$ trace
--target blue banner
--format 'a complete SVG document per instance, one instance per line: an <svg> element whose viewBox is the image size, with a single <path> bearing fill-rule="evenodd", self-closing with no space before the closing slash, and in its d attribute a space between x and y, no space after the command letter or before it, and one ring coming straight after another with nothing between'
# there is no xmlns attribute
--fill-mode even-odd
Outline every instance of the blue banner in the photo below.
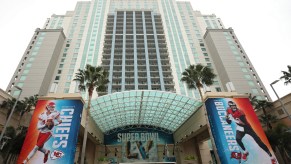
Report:
<svg viewBox="0 0 291 164"><path fill-rule="evenodd" d="M264 132L257 117L251 104L248 98L208 98L205 103L211 130L217 150L221 163L226 164L233 164L244 163L253 164L257 163L272 164L276 164L277 160Z"/></svg>

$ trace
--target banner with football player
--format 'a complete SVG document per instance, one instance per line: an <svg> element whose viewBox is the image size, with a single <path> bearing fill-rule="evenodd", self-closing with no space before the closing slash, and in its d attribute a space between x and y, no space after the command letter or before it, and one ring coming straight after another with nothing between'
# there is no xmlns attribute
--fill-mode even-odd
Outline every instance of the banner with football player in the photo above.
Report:
<svg viewBox="0 0 291 164"><path fill-rule="evenodd" d="M76 149L77 137L78 135L83 107L83 102L80 100L39 100L34 111L22 149L18 159L18 164L26 163L33 164L47 163L51 164L55 164L74 163L74 157Z"/></svg>
<svg viewBox="0 0 291 164"><path fill-rule="evenodd" d="M208 98L205 103L209 121L211 130L221 163L226 164L248 163L249 164L259 163L270 164L276 164L277 160L264 132L258 119L250 102L248 98Z"/></svg>

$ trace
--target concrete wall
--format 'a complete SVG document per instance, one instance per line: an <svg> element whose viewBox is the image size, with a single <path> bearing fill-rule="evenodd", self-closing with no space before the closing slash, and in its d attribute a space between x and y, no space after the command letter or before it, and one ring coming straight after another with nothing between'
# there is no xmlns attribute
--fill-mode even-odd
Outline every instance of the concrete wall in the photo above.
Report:
<svg viewBox="0 0 291 164"><path fill-rule="evenodd" d="M176 142L179 142L187 138L187 137L194 136L194 132L199 132L199 128L200 129L204 126L206 126L206 122L205 109L202 107L201 107L196 110L196 111L189 119L180 126L181 127L177 129L173 135Z"/></svg>
<svg viewBox="0 0 291 164"><path fill-rule="evenodd" d="M90 140L87 140L86 150L86 154L85 157L86 155L86 160L88 164L94 164L95 158L96 158L95 155L96 147L95 143Z"/></svg>
<svg viewBox="0 0 291 164"><path fill-rule="evenodd" d="M97 142L102 143L104 142L104 137L103 133L92 118L93 117L89 117L88 126L88 133L89 133L91 137L93 137L95 141L100 140ZM87 113L85 107L83 110L81 124L84 128L85 127L86 117Z"/></svg>
<svg viewBox="0 0 291 164"><path fill-rule="evenodd" d="M262 99L268 98L270 101L271 99L251 62L241 45L233 30L231 28L227 29L208 29L204 37L206 43L214 64L217 71L217 74L220 78L224 91L228 91L225 85L228 82L233 82L235 88L237 92L241 94L250 93L255 96L260 97Z"/></svg>
<svg viewBox="0 0 291 164"><path fill-rule="evenodd" d="M37 94L40 95L45 95L48 93L50 85L52 79L54 79L53 74L55 70L60 53L65 39L65 37L61 29L56 30L36 29L35 33L29 44L27 49L24 54L7 88L7 92L11 91L11 92L14 97L14 90L13 86L16 85L22 88L22 93L20 98L27 97ZM26 76L25 80L20 78ZM20 86L19 83L23 83ZM23 73L27 70L28 72Z"/></svg>
<svg viewBox="0 0 291 164"><path fill-rule="evenodd" d="M199 144L199 149L201 157L202 163L203 164L207 164L212 163L211 155L210 153L210 149L208 144L208 140L205 141L197 143Z"/></svg>
<svg viewBox="0 0 291 164"><path fill-rule="evenodd" d="M210 148L205 145L204 142L210 138L207 127L207 121L206 116L205 109L202 105L178 130L174 133L174 139L177 145L178 149L176 157L177 159L177 163L187 164L190 163L207 163L211 161ZM194 155L196 159L195 161L191 161L185 160L185 157L189 155Z"/></svg>

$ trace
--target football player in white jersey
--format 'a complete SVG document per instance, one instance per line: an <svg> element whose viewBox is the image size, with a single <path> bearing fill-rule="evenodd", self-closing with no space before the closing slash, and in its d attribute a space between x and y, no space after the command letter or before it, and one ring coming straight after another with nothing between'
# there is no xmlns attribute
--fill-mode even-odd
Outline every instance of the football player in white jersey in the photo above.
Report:
<svg viewBox="0 0 291 164"><path fill-rule="evenodd" d="M43 153L44 153L44 157L43 162L46 163L48 159L49 153L50 155L50 150L45 149L44 146L44 145L47 140L49 140L52 135L52 131L53 127L58 125L62 123L62 121L60 118L60 113L57 111L55 111L55 103L53 102L49 102L49 103L46 107L46 111L40 114L38 118L38 120L37 129L39 130L39 134L36 145L23 162L23 164L27 163L34 155L37 151L37 150ZM55 124L55 120L57 120L57 121Z"/></svg>

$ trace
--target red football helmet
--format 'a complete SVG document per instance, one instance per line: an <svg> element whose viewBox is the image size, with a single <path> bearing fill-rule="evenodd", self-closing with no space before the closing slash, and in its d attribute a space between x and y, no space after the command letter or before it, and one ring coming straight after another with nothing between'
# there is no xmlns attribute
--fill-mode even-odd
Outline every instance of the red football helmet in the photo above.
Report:
<svg viewBox="0 0 291 164"><path fill-rule="evenodd" d="M50 102L46 107L47 110L52 112L53 110L54 112L55 107L55 103L54 102Z"/></svg>

